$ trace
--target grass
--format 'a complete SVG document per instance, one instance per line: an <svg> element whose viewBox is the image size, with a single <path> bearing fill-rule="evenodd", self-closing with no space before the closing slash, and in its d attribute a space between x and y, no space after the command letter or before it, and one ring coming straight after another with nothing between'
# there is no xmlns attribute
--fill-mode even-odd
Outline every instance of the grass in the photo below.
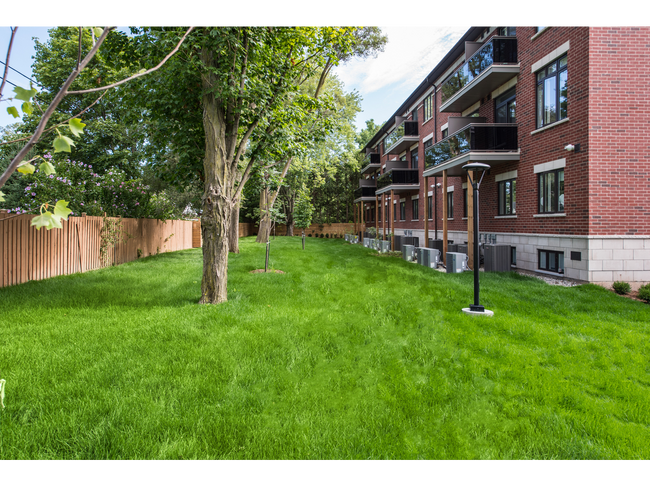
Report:
<svg viewBox="0 0 650 487"><path fill-rule="evenodd" d="M564 288L514 274L481 274L481 303L496 313L492 319L466 316L459 311L473 300L473 274L447 275L393 258L377 258L373 251L340 240L308 239L305 252L298 237L272 240L271 265L287 274L249 274L264 266L265 247L248 238L241 240L241 254L229 257L229 302L218 306L199 306L202 258L200 249L163 254L112 268L0 289L0 378L6 379L5 411L0 410L0 459L195 459L622 459L650 458L650 307L593 285Z"/></svg>

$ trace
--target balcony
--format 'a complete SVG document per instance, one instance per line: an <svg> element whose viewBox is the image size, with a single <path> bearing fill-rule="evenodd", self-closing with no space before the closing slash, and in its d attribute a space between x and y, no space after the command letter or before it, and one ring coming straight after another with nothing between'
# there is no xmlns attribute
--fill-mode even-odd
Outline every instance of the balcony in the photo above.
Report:
<svg viewBox="0 0 650 487"><path fill-rule="evenodd" d="M418 128L418 121L402 121L384 140L385 154L398 154L406 150L419 141Z"/></svg>
<svg viewBox="0 0 650 487"><path fill-rule="evenodd" d="M375 200L376 187L372 186L365 186L357 188L354 192L354 201L356 202L360 201Z"/></svg>
<svg viewBox="0 0 650 487"><path fill-rule="evenodd" d="M363 166L360 172L362 174L369 172L373 172L374 170L378 170L381 166L380 161L380 157L379 153L370 153L365 156L363 163Z"/></svg>
<svg viewBox="0 0 650 487"><path fill-rule="evenodd" d="M408 191L419 190L419 173L418 169L392 169L377 178L377 189L376 193L379 194L390 192L392 190L398 193Z"/></svg>
<svg viewBox="0 0 650 487"><path fill-rule="evenodd" d="M517 124L496 124L472 123L462 128L450 136L425 150L425 169L422 176L441 176L443 170L447 170L448 176L458 176L463 175L462 166L470 162L483 162L491 165L509 161L519 161L520 153L518 146L518 135Z"/></svg>
<svg viewBox="0 0 650 487"><path fill-rule="evenodd" d="M504 83L518 75L520 70L517 55L517 39L513 37L494 36L489 40L475 53L453 74L441 86L442 98L440 112L461 112L486 96Z"/></svg>

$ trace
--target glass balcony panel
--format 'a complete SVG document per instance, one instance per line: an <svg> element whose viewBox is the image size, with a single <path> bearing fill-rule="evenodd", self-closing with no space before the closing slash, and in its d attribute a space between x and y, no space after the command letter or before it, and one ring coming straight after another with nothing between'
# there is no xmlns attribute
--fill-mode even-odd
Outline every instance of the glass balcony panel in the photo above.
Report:
<svg viewBox="0 0 650 487"><path fill-rule="evenodd" d="M443 104L493 64L517 64L517 39L512 37L493 37L450 77L446 80L441 89L442 93L442 102Z"/></svg>
<svg viewBox="0 0 650 487"><path fill-rule="evenodd" d="M364 197L375 197L376 188L374 187L360 187L354 190L354 198L356 199Z"/></svg>
<svg viewBox="0 0 650 487"><path fill-rule="evenodd" d="M517 151L518 145L517 125L513 124L471 124L425 150L425 168L435 167L467 152L472 151Z"/></svg>
<svg viewBox="0 0 650 487"><path fill-rule="evenodd" d="M384 148L386 151L399 141L406 136L418 136L418 122L410 121L403 121L400 125L393 130L384 140Z"/></svg>
<svg viewBox="0 0 650 487"><path fill-rule="evenodd" d="M362 167L361 171L361 175L368 170L371 169L370 165L375 165L376 168L378 168L380 164L380 153L370 153L365 156Z"/></svg>
<svg viewBox="0 0 650 487"><path fill-rule="evenodd" d="M377 190L393 184L399 185L410 184L419 184L419 173L418 169L394 169L382 175L377 179Z"/></svg>

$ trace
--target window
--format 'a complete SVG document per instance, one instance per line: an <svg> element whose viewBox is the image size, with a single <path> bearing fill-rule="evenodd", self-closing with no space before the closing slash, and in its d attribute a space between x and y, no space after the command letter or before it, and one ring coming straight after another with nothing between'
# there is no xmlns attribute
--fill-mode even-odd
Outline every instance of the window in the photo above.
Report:
<svg viewBox="0 0 650 487"><path fill-rule="evenodd" d="M555 213L564 211L564 168L539 174L539 213Z"/></svg>
<svg viewBox="0 0 650 487"><path fill-rule="evenodd" d="M501 27L498 32L500 36L516 36L516 27Z"/></svg>
<svg viewBox="0 0 650 487"><path fill-rule="evenodd" d="M515 178L510 180L502 181L498 182L498 215L511 215L516 214L516 182Z"/></svg>
<svg viewBox="0 0 650 487"><path fill-rule="evenodd" d="M400 202L400 220L402 221L406 220L406 213L405 206L405 202Z"/></svg>
<svg viewBox="0 0 650 487"><path fill-rule="evenodd" d="M423 113L424 121L426 121L432 118L432 98L434 94L430 95L424 99L423 106Z"/></svg>
<svg viewBox="0 0 650 487"><path fill-rule="evenodd" d="M511 266L516 267L516 248L515 246L511 246Z"/></svg>
<svg viewBox="0 0 650 487"><path fill-rule="evenodd" d="M561 120L567 118L567 56L565 55L537 72L537 127L540 128Z"/></svg>
<svg viewBox="0 0 650 487"><path fill-rule="evenodd" d="M406 155L405 155L399 158L401 159L398 159L402 162L406 162Z"/></svg>
<svg viewBox="0 0 650 487"><path fill-rule="evenodd" d="M418 169L418 149L416 149L411 152L411 169Z"/></svg>
<svg viewBox="0 0 650 487"><path fill-rule="evenodd" d="M412 220L419 220L419 199L415 199L413 200L412 201Z"/></svg>
<svg viewBox="0 0 650 487"><path fill-rule="evenodd" d="M433 141L434 140L430 139L425 142L424 141L423 147L425 150L433 145Z"/></svg>
<svg viewBox="0 0 650 487"><path fill-rule="evenodd" d="M433 216L433 196L428 196L428 219L431 220L433 219L432 214Z"/></svg>
<svg viewBox="0 0 650 487"><path fill-rule="evenodd" d="M449 133L448 132L448 128L444 128L446 129L443 129L441 133L442 133L442 137L443 139L447 137L448 137Z"/></svg>
<svg viewBox="0 0 650 487"><path fill-rule="evenodd" d="M418 112L416 107L411 113L411 117L412 121L417 121L418 119Z"/></svg>
<svg viewBox="0 0 650 487"><path fill-rule="evenodd" d="M542 250L538 250L538 269L563 274L564 272L564 253L559 251Z"/></svg>
<svg viewBox="0 0 650 487"><path fill-rule="evenodd" d="M382 222L382 208L380 208L378 212L378 222Z"/></svg>
<svg viewBox="0 0 650 487"><path fill-rule="evenodd" d="M464 203L463 212L463 216L466 217L468 216L468 189L464 187L463 192Z"/></svg>
<svg viewBox="0 0 650 487"><path fill-rule="evenodd" d="M515 89L512 89L495 99L495 103L496 123L516 123L516 94Z"/></svg>
<svg viewBox="0 0 650 487"><path fill-rule="evenodd" d="M396 223L397 219L397 203L393 203L393 212L394 220Z"/></svg>
<svg viewBox="0 0 650 487"><path fill-rule="evenodd" d="M447 218L449 219L453 219L453 192L448 192L447 195Z"/></svg>

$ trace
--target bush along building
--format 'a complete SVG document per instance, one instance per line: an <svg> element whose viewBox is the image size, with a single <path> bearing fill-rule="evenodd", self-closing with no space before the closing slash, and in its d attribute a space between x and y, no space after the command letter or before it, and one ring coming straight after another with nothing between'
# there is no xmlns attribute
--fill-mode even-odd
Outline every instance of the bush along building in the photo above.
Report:
<svg viewBox="0 0 650 487"><path fill-rule="evenodd" d="M468 243L469 264L472 260L474 194L461 167L471 162L487 163L491 168L480 186L479 241L511 245L511 266L541 273L559 275L609 286L615 281L627 281L635 288L650 280L650 76L650 27L478 27L470 28L365 147L366 159L355 195L357 233L372 225L395 244L395 236L412 236L418 246L432 245L430 239L441 239L443 259L451 243Z"/></svg>

